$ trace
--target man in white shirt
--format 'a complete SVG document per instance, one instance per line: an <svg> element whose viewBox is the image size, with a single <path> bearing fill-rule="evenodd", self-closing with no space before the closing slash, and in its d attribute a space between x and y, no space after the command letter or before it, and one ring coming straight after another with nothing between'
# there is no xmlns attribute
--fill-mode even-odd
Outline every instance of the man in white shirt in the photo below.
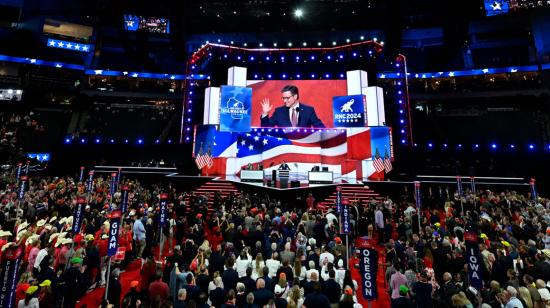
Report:
<svg viewBox="0 0 550 308"><path fill-rule="evenodd" d="M329 251L328 247L324 246L323 249L323 251L319 257L319 266L322 267L329 263L333 263L334 261L334 255Z"/></svg>

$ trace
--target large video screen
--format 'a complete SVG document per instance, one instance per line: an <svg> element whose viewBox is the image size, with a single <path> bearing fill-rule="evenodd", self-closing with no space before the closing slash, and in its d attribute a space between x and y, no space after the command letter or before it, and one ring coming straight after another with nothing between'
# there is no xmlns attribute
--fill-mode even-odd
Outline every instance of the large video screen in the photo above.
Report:
<svg viewBox="0 0 550 308"><path fill-rule="evenodd" d="M169 24L169 19L165 18L153 17L140 16L134 15L124 15L124 26L125 30L130 31L136 31L139 29L144 29L152 33L159 33L166 34L170 33Z"/></svg>
<svg viewBox="0 0 550 308"><path fill-rule="evenodd" d="M298 88L298 99L300 106L300 117L299 121L304 125L297 126L314 127L319 125L308 125L307 119L302 119L307 115L308 118L312 118L311 111L313 111L324 127L330 128L334 127L333 114L333 96L347 96L347 85L345 80L262 80L258 81L248 81L248 86L252 88L252 103L251 114L252 120L251 124L253 127L268 126L292 126L290 125L262 125L261 117L262 111L262 101L268 102L272 107L268 116L274 120L286 117L287 122L290 117L284 114L289 112L285 105L285 100L288 101L288 97L283 98L281 91L285 86L291 85Z"/></svg>

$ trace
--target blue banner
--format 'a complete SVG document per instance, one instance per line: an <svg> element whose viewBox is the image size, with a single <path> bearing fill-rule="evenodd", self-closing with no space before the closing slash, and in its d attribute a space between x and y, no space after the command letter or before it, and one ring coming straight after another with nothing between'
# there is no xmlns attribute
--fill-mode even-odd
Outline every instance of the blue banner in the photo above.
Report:
<svg viewBox="0 0 550 308"><path fill-rule="evenodd" d="M110 226L108 244L108 256L110 257L115 255L117 251L118 245L118 239L119 229L121 221L121 212L119 211L115 211L111 213Z"/></svg>
<svg viewBox="0 0 550 308"><path fill-rule="evenodd" d="M117 173L113 173L111 174L110 185L110 192L111 198L114 198L114 195L116 191L116 183Z"/></svg>
<svg viewBox="0 0 550 308"><path fill-rule="evenodd" d="M341 213L342 209L342 200L341 187L339 186L337 187L336 196L336 213L339 214Z"/></svg>
<svg viewBox="0 0 550 308"><path fill-rule="evenodd" d="M337 96L333 97L333 113L334 127L365 127L366 118L365 105L365 97L362 95L352 95L348 96Z"/></svg>
<svg viewBox="0 0 550 308"><path fill-rule="evenodd" d="M19 181L21 175L22 167L22 163L19 163L18 166L16 174L16 182L18 185Z"/></svg>
<svg viewBox="0 0 550 308"><path fill-rule="evenodd" d="M378 257L378 253L375 249L369 248L360 248L360 271L362 279L362 283L361 284L363 293L363 297L368 300L372 300L377 299L377 275Z"/></svg>
<svg viewBox="0 0 550 308"><path fill-rule="evenodd" d="M167 202L168 196L166 193L162 193L160 196L160 226L161 228L165 226L167 221Z"/></svg>
<svg viewBox="0 0 550 308"><path fill-rule="evenodd" d="M72 228L72 232L76 234L80 232L83 216L84 205L86 204L86 200L82 197L78 197L77 199L77 203L75 208L74 213Z"/></svg>
<svg viewBox="0 0 550 308"><path fill-rule="evenodd" d="M350 232L350 216L348 202L344 202L342 206L341 216L340 223L340 234L349 234Z"/></svg>
<svg viewBox="0 0 550 308"><path fill-rule="evenodd" d="M26 185L28 178L26 175L22 175L24 176L21 176L21 181L19 189L18 196L19 200L23 200L24 198L25 191L26 187Z"/></svg>
<svg viewBox="0 0 550 308"><path fill-rule="evenodd" d="M122 213L126 213L126 212L128 208L129 187L128 186L124 186L122 187L121 200L121 209Z"/></svg>
<svg viewBox="0 0 550 308"><path fill-rule="evenodd" d="M420 187L420 182L416 181L414 182L415 186L415 200L418 213L419 214L420 214L421 208L421 204ZM419 218L420 220L420 215Z"/></svg>
<svg viewBox="0 0 550 308"><path fill-rule="evenodd" d="M530 181L529 186L530 184L531 194L532 199L536 204L537 200L537 193L536 189L535 180L533 177Z"/></svg>
<svg viewBox="0 0 550 308"><path fill-rule="evenodd" d="M121 176L122 168L118 168L117 178L116 181L118 187L119 182L120 184Z"/></svg>
<svg viewBox="0 0 550 308"><path fill-rule="evenodd" d="M79 183L82 182L83 178L84 170L85 168L82 166L80 169L79 179L78 181Z"/></svg>
<svg viewBox="0 0 550 308"><path fill-rule="evenodd" d="M2 286L0 289L0 307L16 307L18 303L15 303L16 295L15 293L17 284L19 280L19 269L22 261L23 251L22 246L13 246L6 249L2 254L2 261L0 273L0 285Z"/></svg>
<svg viewBox="0 0 550 308"><path fill-rule="evenodd" d="M468 232L464 234L466 246L467 254L468 270L470 285L474 287L479 290L481 290L483 286L482 271L483 261L480 256L479 246L477 240L477 234L473 232Z"/></svg>
<svg viewBox="0 0 550 308"><path fill-rule="evenodd" d="M220 112L220 131L237 132L249 132L251 129L251 115L252 93L252 89L247 87L227 86L222 86L221 89Z"/></svg>
<svg viewBox="0 0 550 308"><path fill-rule="evenodd" d="M92 192L93 188L93 179L94 171L90 171L89 174L89 176L87 186L87 192L90 193Z"/></svg>

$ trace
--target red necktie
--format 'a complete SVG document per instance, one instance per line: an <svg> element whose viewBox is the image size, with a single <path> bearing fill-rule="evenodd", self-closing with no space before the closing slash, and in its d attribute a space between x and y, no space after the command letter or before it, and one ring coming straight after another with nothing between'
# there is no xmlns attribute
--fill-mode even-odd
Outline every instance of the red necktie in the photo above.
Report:
<svg viewBox="0 0 550 308"><path fill-rule="evenodd" d="M293 127L296 127L298 123L298 116L295 108L293 108L292 111L291 123Z"/></svg>

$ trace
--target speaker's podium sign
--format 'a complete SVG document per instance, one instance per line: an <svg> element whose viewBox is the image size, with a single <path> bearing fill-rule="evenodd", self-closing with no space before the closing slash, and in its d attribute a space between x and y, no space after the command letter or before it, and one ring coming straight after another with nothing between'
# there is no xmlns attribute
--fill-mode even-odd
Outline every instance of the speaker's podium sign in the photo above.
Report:
<svg viewBox="0 0 550 308"><path fill-rule="evenodd" d="M365 113L365 96L361 95L350 95L348 96L337 96L333 97L333 111L334 127L365 127L365 121L366 117Z"/></svg>
<svg viewBox="0 0 550 308"><path fill-rule="evenodd" d="M220 131L237 132L249 132L251 129L251 115L252 93L252 88L233 86L221 86L220 113L219 112L220 119Z"/></svg>

